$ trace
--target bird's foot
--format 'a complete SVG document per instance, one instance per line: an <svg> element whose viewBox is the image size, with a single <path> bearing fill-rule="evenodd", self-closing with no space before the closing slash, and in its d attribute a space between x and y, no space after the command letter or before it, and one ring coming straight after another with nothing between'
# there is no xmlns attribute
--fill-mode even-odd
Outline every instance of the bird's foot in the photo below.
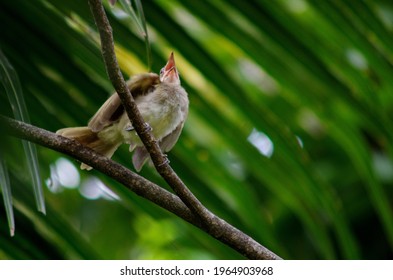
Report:
<svg viewBox="0 0 393 280"><path fill-rule="evenodd" d="M144 126L143 134L144 133L149 132L153 130L151 126L150 127L149 123L145 122L143 126Z"/></svg>
<svg viewBox="0 0 393 280"><path fill-rule="evenodd" d="M167 155L165 154L163 154L164 158L164 161L157 166L160 167L162 166L170 163L170 160L169 160Z"/></svg>
<svg viewBox="0 0 393 280"><path fill-rule="evenodd" d="M129 125L128 125L123 129L128 132L136 130L134 128L130 123Z"/></svg>

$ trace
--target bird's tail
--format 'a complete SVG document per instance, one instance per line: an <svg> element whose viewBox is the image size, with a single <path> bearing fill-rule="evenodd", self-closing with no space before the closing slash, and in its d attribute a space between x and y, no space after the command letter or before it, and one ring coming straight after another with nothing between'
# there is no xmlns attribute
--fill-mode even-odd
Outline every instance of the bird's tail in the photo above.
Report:
<svg viewBox="0 0 393 280"><path fill-rule="evenodd" d="M73 127L69 128L64 128L57 131L56 133L60 135L77 141L84 145L109 158L111 158L115 151L119 147L120 143L113 143L104 141L98 137L97 133L92 131L89 127ZM86 164L82 163L80 167L82 169L90 170L93 168Z"/></svg>

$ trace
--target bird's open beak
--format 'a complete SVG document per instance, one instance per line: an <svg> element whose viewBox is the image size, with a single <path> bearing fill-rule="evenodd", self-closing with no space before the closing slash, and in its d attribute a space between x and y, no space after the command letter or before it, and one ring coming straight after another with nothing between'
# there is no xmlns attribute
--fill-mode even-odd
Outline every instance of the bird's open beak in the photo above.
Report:
<svg viewBox="0 0 393 280"><path fill-rule="evenodd" d="M175 64L174 55L172 51L167 63L163 69L162 68L161 81L163 82L176 83L180 83L180 81L177 69Z"/></svg>

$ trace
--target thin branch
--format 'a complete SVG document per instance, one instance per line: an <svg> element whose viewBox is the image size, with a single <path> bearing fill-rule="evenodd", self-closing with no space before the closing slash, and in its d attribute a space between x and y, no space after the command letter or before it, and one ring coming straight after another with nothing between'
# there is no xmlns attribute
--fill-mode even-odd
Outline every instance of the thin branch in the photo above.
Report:
<svg viewBox="0 0 393 280"><path fill-rule="evenodd" d="M151 156L152 160L160 174L172 188L178 196L177 197L133 172L105 157L99 155L90 149L74 141L33 126L2 117L0 121L8 128L10 134L23 139L29 140L47 147L67 154L87 164L113 178L137 194L146 198L200 228L215 238L226 244L245 256L252 259L280 259L279 257L242 232L235 228L206 209L187 188L167 162L152 134L148 131L121 73L115 55L112 31L100 0L88 0L101 36L102 51L108 75L124 106L128 116L138 134Z"/></svg>
<svg viewBox="0 0 393 280"><path fill-rule="evenodd" d="M167 210L175 214L190 223L200 227L200 223L197 219L178 197L144 178L112 160L95 152L95 151L71 139L63 137L49 131L18 121L5 117L0 115L0 127L4 126L0 131L5 131L6 133L19 138L30 141L68 155L79 161L84 162L106 175L114 179L138 195L143 197L149 200Z"/></svg>
<svg viewBox="0 0 393 280"><path fill-rule="evenodd" d="M174 191L193 213L200 217L202 222L209 230L213 235L220 235L222 230L219 226L219 218L212 213L206 208L200 202L186 186L170 166L151 132L146 129L146 125L126 84L120 70L115 53L112 29L110 25L104 9L101 0L90 0L88 1L100 34L102 53L109 78L120 98L130 120L150 155L155 167L159 173Z"/></svg>
<svg viewBox="0 0 393 280"><path fill-rule="evenodd" d="M186 186L169 165L159 146L150 131L146 129L146 125L126 84L120 70L115 53L112 29L110 25L103 6L101 0L88 0L90 7L100 34L102 53L108 75L112 83L120 98L130 120L150 155L153 162L156 168L159 173L184 203L200 220L205 230L214 237L219 238L226 243L234 241L229 238L228 234L223 228L223 223L232 228L232 234L244 237L244 234L231 226L204 207L201 203ZM247 242L251 240L260 246L260 245L246 235L245 239L241 238L235 242ZM247 256L250 252L244 252Z"/></svg>
<svg viewBox="0 0 393 280"><path fill-rule="evenodd" d="M151 182L108 158L96 153L89 148L82 145L76 141L66 138L40 128L18 121L4 117L0 115L0 128L4 128L6 133L19 138L30 141L68 155L91 166L122 184L128 189L169 211L206 232L210 235L242 254L246 257L252 259L263 259L276 260L281 258L245 234L218 217L215 220L217 228L221 228L219 232L213 232L202 223L199 217L192 213L188 208L178 197L159 186Z"/></svg>

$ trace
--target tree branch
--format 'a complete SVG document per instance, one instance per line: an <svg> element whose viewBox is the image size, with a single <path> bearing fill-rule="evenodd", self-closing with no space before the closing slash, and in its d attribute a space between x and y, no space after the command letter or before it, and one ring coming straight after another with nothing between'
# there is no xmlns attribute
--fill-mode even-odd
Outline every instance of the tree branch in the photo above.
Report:
<svg viewBox="0 0 393 280"><path fill-rule="evenodd" d="M10 134L20 138L28 140L69 155L83 162L107 175L121 183L130 190L164 208L203 230L213 237L229 246L250 259L281 259L279 257L242 232L235 228L206 209L191 192L172 169L160 149L156 141L146 126L120 71L115 54L112 30L100 0L89 0L90 7L100 34L103 55L108 75L114 87L120 98L130 120L149 153L158 172L175 192L178 197L113 161L96 153L92 150L75 141L60 136L36 127L0 116L0 122L8 129Z"/></svg>
<svg viewBox="0 0 393 280"><path fill-rule="evenodd" d="M229 226L228 224L205 208L201 203L186 186L170 166L166 158L163 154L157 142L150 131L146 129L146 125L126 84L120 70L115 53L112 29L110 25L103 6L101 0L88 0L96 24L100 34L102 53L109 78L118 94L130 120L150 155L156 169L178 196L191 211L195 215L199 218L205 231L217 238L222 238L221 240L225 242L230 242L224 239L228 238L227 234L222 227L224 223ZM242 232L232 227L238 234ZM257 244L256 242L247 236L247 237Z"/></svg>
<svg viewBox="0 0 393 280"><path fill-rule="evenodd" d="M138 195L156 204L169 211L206 232L210 235L242 254L246 257L252 259L263 259L276 260L281 258L239 230L235 228L220 218L216 217L215 221L216 223L215 227L220 228L220 231L212 231L202 223L200 218L191 212L189 208L176 196L167 191L161 187L151 182L108 158L96 153L89 148L82 145L78 142L58 135L40 128L21 122L0 115L0 128L3 127L6 133L19 138L30 141L68 155L91 166L95 169L103 173L117 181Z"/></svg>
<svg viewBox="0 0 393 280"><path fill-rule="evenodd" d="M109 78L120 98L130 120L132 124L142 141L148 151L157 171L192 212L201 218L201 220L210 231L218 235L221 229L216 227L218 223L216 216L203 206L200 202L186 186L169 165L158 144L151 132L146 129L146 125L128 88L121 73L115 54L112 30L104 9L100 0L90 0L88 1L100 34L102 53Z"/></svg>
<svg viewBox="0 0 393 280"><path fill-rule="evenodd" d="M71 139L63 137L49 131L18 121L0 115L0 127L3 126L0 130L2 133L3 127L7 134L26 140L30 141L65 154L70 156L77 160L87 163L95 169L112 178L122 184L130 190L180 217L190 223L200 227L200 223L197 219L178 197L167 191L163 188L147 180L143 177L131 171L123 166L108 158L97 153L93 150Z"/></svg>

